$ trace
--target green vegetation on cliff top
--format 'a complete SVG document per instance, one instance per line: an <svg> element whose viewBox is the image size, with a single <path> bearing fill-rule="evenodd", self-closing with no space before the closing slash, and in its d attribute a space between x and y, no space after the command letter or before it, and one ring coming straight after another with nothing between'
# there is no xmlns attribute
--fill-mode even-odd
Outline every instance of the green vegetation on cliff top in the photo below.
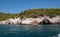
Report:
<svg viewBox="0 0 60 37"><path fill-rule="evenodd" d="M18 14L9 14L8 12L8 14L0 12L0 20L3 20L16 17L16 16L25 17L36 17L40 15L47 15L51 16L60 15L60 8L54 8L56 9L50 8L52 9L47 9L41 8L43 9L30 9L23 11Z"/></svg>
<svg viewBox="0 0 60 37"><path fill-rule="evenodd" d="M60 15L60 9L56 8L57 9L50 8L52 9L45 9L41 8L43 9L29 9L24 11L20 13L20 16L31 17L37 16L40 15L50 15L48 16Z"/></svg>

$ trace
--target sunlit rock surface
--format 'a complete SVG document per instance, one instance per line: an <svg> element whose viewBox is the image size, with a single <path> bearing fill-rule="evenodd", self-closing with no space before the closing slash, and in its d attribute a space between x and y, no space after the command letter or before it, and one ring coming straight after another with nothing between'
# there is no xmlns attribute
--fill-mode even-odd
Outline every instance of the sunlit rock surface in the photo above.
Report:
<svg viewBox="0 0 60 37"><path fill-rule="evenodd" d="M6 20L0 21L0 24L15 24L13 25L19 24L23 24L30 25L31 23L31 25L44 24L60 24L60 16L56 16L51 18L48 16L39 16L41 17L33 18L23 18L21 19L20 17L16 18L15 16L15 18L11 18Z"/></svg>

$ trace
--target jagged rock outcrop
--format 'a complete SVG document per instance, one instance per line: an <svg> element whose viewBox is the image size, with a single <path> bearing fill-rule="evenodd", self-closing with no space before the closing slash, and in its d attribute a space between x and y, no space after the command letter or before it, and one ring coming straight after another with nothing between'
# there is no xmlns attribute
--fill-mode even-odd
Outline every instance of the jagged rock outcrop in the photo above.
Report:
<svg viewBox="0 0 60 37"><path fill-rule="evenodd" d="M32 18L26 18L22 19L18 17L19 18L12 18L2 21L0 21L0 24L11 24L18 25L16 24L28 25L39 25L37 24L41 25L45 24L43 25L48 24L60 24L60 16L56 16L51 18L48 16L42 16L44 17Z"/></svg>

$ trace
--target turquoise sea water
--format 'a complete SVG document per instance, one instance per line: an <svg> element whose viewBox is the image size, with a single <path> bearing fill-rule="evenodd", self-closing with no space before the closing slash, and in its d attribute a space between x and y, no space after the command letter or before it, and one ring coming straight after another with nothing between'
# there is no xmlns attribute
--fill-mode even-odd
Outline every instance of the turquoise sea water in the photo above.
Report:
<svg viewBox="0 0 60 37"><path fill-rule="evenodd" d="M58 37L58 34L60 34L60 25L0 25L0 37Z"/></svg>

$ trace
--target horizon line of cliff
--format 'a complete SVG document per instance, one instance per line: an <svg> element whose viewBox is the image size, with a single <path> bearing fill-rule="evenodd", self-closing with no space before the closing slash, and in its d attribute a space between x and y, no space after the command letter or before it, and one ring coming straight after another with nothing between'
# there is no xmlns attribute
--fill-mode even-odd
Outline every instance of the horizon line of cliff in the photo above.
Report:
<svg viewBox="0 0 60 37"><path fill-rule="evenodd" d="M16 17L30 17L28 18L32 17L30 18L35 18L39 16L40 15L47 15L52 17L53 16L60 15L60 8L54 8L46 9L42 8L40 9L31 9L25 10L16 14L13 14L0 12L0 20L3 20Z"/></svg>

